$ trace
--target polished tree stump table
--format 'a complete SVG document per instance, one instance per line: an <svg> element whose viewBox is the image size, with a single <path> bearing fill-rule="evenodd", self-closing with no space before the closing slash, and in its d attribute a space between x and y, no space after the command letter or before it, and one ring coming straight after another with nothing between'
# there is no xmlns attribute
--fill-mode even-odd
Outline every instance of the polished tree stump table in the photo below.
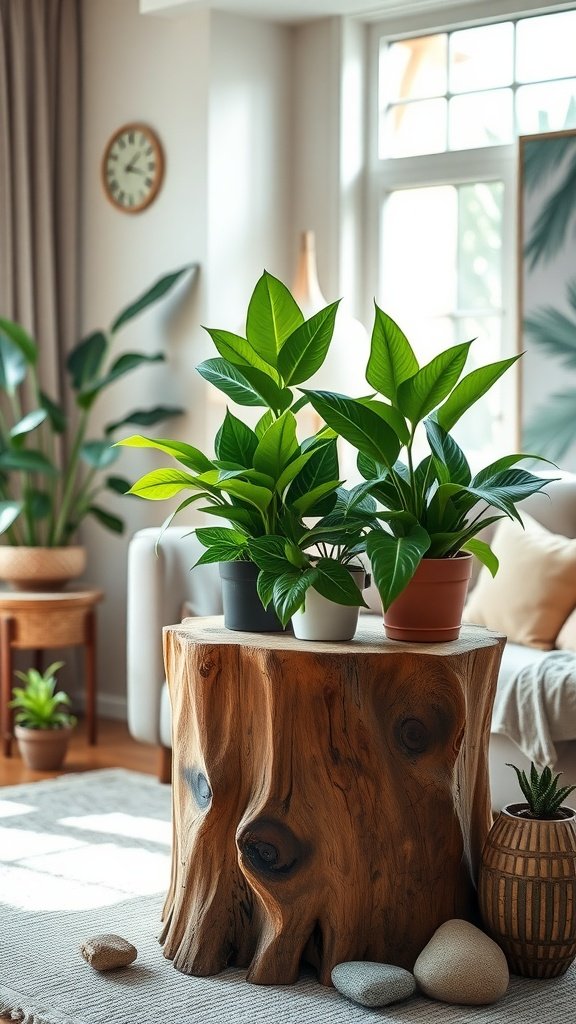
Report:
<svg viewBox="0 0 576 1024"><path fill-rule="evenodd" d="M171 884L164 908L163 953L182 972L199 976L215 974L231 963L248 969L247 980L260 984L284 984L296 981L302 961L316 967L321 983L330 984L331 968L344 960L375 960L410 968L437 927L448 918L474 918L476 872L491 818L487 757L491 714L504 638L479 627L465 626L458 641L439 645L415 645L386 640L381 621L366 615L353 642L335 644L298 641L292 635L239 633L224 629L221 618L190 619L164 630L165 660L173 713L173 844Z"/></svg>

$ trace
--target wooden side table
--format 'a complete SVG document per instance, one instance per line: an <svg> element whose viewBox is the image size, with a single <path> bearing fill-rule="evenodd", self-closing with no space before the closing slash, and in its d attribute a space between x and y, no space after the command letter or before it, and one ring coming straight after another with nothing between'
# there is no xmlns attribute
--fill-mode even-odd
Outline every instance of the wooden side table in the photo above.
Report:
<svg viewBox="0 0 576 1024"><path fill-rule="evenodd" d="M32 649L38 651L54 648L82 645L85 649L86 712L89 744L96 744L96 619L95 606L103 599L103 592L97 589L87 588L82 590L64 590L56 592L0 591L0 692L3 750L4 756L11 756L13 729L13 714L8 705L14 683L13 668L13 651L17 649Z"/></svg>
<svg viewBox="0 0 576 1024"><path fill-rule="evenodd" d="M370 959L410 968L440 923L454 917L475 919L475 880L482 847L491 823L488 762L490 720L504 638L476 626L464 627L458 641L437 645L415 645L386 640L381 621L366 615L353 642L337 644L306 642L284 634L261 635L226 631L220 618L189 619L164 631L166 667L173 712L173 841L171 883L164 910L163 953L184 974L210 975L233 963L248 968L248 980L260 984L294 983L303 960L313 965L325 985L336 962Z"/></svg>

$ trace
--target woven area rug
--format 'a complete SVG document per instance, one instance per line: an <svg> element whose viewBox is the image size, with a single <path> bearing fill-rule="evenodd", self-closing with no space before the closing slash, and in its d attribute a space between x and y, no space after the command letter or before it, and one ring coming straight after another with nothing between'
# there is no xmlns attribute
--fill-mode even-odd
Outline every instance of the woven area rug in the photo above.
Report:
<svg viewBox="0 0 576 1024"><path fill-rule="evenodd" d="M355 1024L369 1021L447 1024L565 1024L576 1019L576 972L573 968L563 979L541 982L513 978L506 998L496 1006L483 1008L454 1007L420 998L378 1010L367 1010L348 1001L310 976L289 987L257 987L246 983L242 971L229 970L214 978L199 979L182 976L164 959L157 938L170 861L170 789L150 777L118 769L61 777L56 780L0 789L0 1013L27 1024L253 1024ZM139 957L130 968L99 975L78 955L81 940L101 932L117 932L136 945Z"/></svg>

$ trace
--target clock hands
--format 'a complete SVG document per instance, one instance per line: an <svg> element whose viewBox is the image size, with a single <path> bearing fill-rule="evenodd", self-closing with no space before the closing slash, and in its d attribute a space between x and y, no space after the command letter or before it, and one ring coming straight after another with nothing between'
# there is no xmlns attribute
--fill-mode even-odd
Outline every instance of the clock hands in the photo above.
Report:
<svg viewBox="0 0 576 1024"><path fill-rule="evenodd" d="M127 173L136 173L144 176L145 172L140 169L135 167L134 165L139 159L141 155L141 152L138 152L133 158L127 166L126 164L125 171Z"/></svg>

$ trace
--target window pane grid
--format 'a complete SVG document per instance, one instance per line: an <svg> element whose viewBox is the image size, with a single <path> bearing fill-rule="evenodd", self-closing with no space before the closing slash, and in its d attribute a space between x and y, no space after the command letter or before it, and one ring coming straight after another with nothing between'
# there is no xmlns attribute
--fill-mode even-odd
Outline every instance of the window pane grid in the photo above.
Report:
<svg viewBox="0 0 576 1024"><path fill-rule="evenodd" d="M464 30L458 29L442 35L418 37L381 48L380 67L380 109L379 158L394 158L485 147L510 143L517 135L576 126L576 11L563 12L561 21L557 13L499 22ZM410 51L409 62L404 54L404 72L391 87L392 98L386 100L383 78L386 62L385 54L395 47ZM556 30L563 55L557 66L542 64L541 47L534 47L535 31L546 32L549 40ZM505 67L501 72L491 72L489 67L492 44L482 59L482 41L498 42L496 49L504 59ZM395 126L416 125L419 114L427 126L417 142L408 142L409 131L395 133ZM486 102L486 125L479 124L475 133L471 124L481 109L483 98ZM541 77L531 76L529 66L532 58L536 67L540 59ZM449 88L457 80L462 83L479 82L476 88ZM420 91L410 95L410 80L420 81ZM519 30L524 30L524 41L520 63ZM436 100L436 108L415 105ZM438 82L446 81L445 92L438 91ZM461 56L462 68L456 70L458 52ZM437 125L430 123L431 116L437 117ZM428 90L421 84L428 81ZM524 69L520 78L519 65Z"/></svg>

